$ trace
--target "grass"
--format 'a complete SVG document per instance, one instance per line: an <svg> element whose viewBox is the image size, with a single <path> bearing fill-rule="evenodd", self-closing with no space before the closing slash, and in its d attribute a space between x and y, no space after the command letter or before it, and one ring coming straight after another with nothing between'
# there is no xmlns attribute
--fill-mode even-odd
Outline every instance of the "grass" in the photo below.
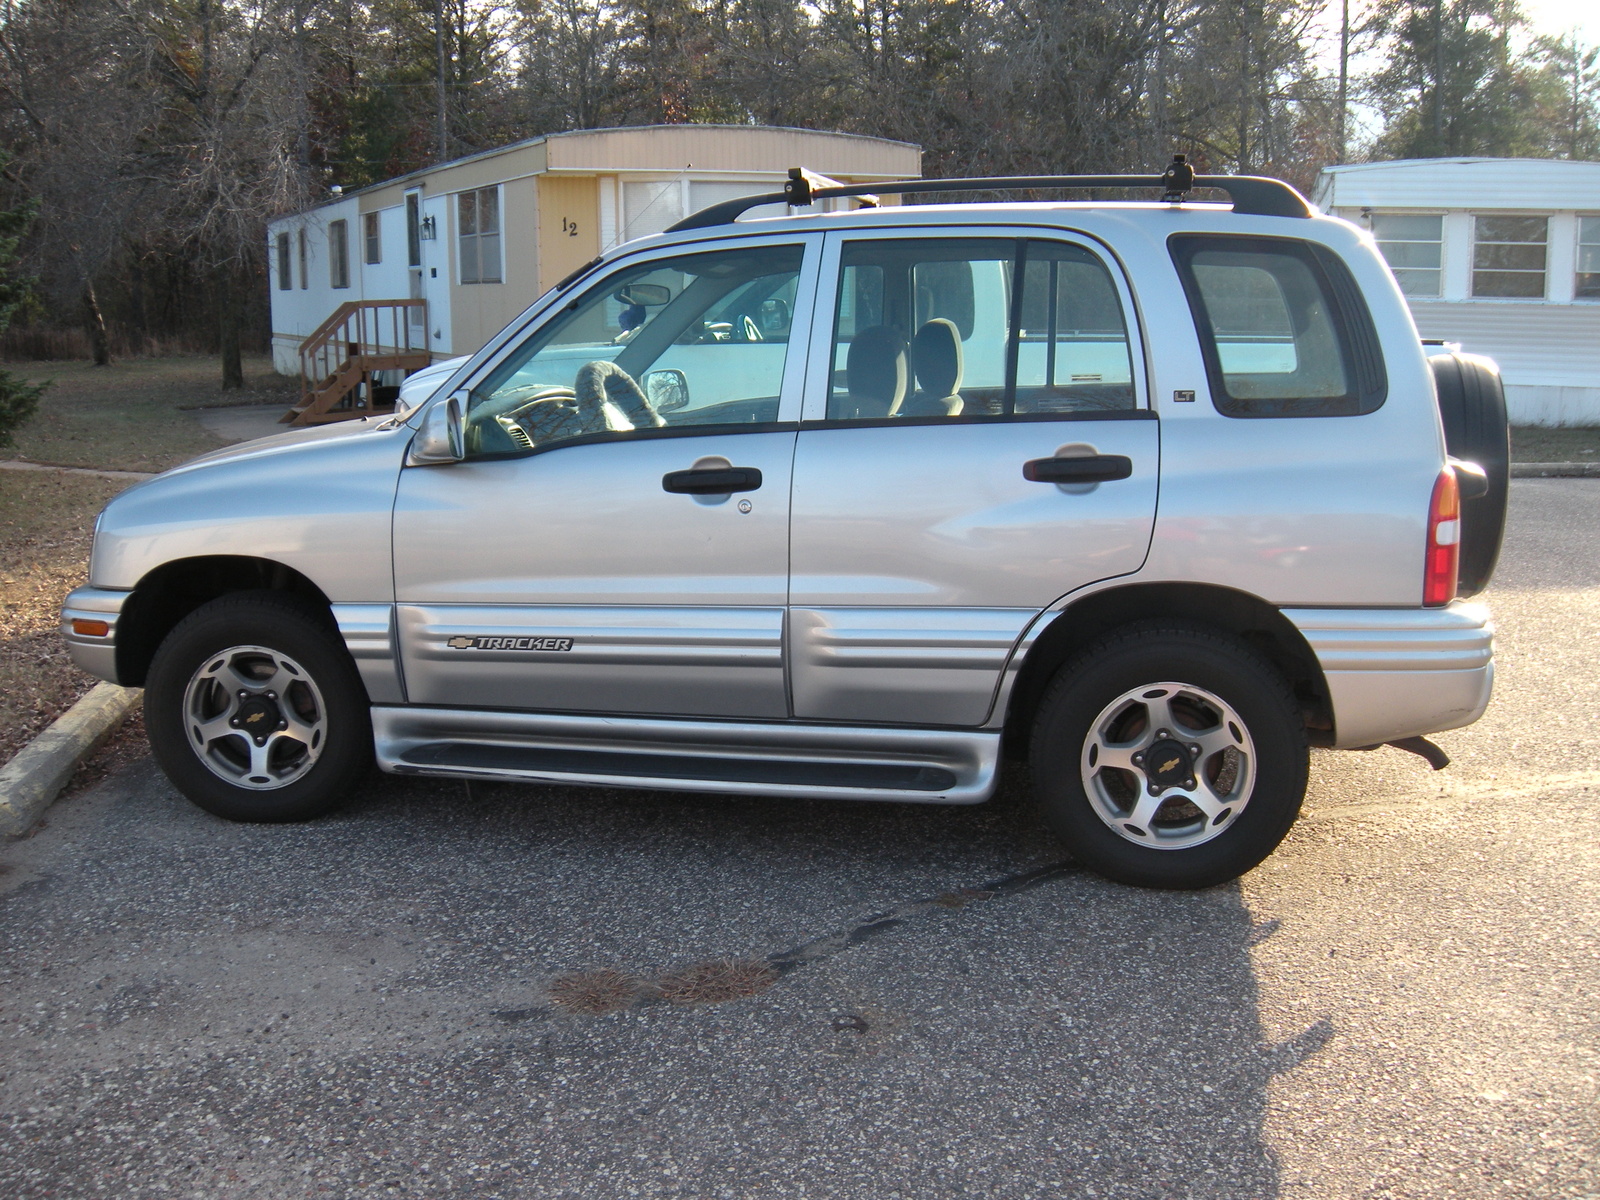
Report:
<svg viewBox="0 0 1600 1200"><path fill-rule="evenodd" d="M1512 460L1519 462L1577 462L1600 461L1600 427L1513 427L1511 431Z"/></svg>
<svg viewBox="0 0 1600 1200"><path fill-rule="evenodd" d="M60 601L70 589L84 582L94 520L100 508L132 481L54 472L0 470L0 763L5 761L92 687L95 682L72 664L58 629Z"/></svg>
<svg viewBox="0 0 1600 1200"><path fill-rule="evenodd" d="M33 419L16 433L16 445L0 455L51 464L140 471L161 471L223 444L186 410L210 406L273 403L288 407L297 394L298 381L272 373L270 360L262 356L245 360L246 389L227 391L220 389L220 367L215 357L176 357L125 359L99 369L86 362L6 364L6 369L32 382L51 382Z"/></svg>

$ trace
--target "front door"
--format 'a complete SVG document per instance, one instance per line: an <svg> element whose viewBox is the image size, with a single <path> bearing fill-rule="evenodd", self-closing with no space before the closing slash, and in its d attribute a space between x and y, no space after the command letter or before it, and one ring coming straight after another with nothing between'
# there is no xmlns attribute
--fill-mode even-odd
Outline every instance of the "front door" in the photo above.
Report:
<svg viewBox="0 0 1600 1200"><path fill-rule="evenodd" d="M403 470L395 513L395 569L400 639L410 703L508 709L769 718L788 716L783 653L791 469L805 355L788 353L790 327L808 329L818 244L795 238L738 240L710 250L628 259L479 371L467 400L465 462Z"/></svg>
<svg viewBox="0 0 1600 1200"><path fill-rule="evenodd" d="M1005 663L1021 632L1052 602L1087 583L1138 570L1149 546L1156 504L1158 424L1141 391L1127 290L1094 250L1067 237L974 231L971 237L896 231L864 236L828 235L813 342L829 353L814 353L794 466L789 635L793 707L796 718L964 726L984 723Z"/></svg>

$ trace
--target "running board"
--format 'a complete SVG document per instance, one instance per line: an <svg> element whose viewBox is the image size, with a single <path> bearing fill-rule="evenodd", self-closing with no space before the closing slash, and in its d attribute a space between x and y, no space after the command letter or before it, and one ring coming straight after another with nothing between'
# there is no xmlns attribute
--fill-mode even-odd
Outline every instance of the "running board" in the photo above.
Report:
<svg viewBox="0 0 1600 1200"><path fill-rule="evenodd" d="M381 769L398 774L689 791L954 804L978 803L990 798L996 782L999 742L998 731L947 731L799 724L561 715L381 706L372 709L377 759Z"/></svg>

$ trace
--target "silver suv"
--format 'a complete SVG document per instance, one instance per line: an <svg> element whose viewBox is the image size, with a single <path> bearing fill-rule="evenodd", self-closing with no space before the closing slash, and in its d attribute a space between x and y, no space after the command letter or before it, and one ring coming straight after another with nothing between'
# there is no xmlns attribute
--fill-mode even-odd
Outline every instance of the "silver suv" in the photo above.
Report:
<svg viewBox="0 0 1600 1200"><path fill-rule="evenodd" d="M104 679L142 687L154 753L176 786L209 812L249 822L307 819L336 805L371 762L398 774L969 805L992 795L1002 757L1027 758L1042 814L1080 860L1110 878L1153 887L1206 887L1252 868L1284 838L1302 804L1310 745L1365 749L1476 721L1491 695L1491 628L1486 610L1456 598L1486 584L1499 544L1505 491L1503 404L1491 363L1426 352L1372 239L1273 180L1200 177L1179 161L1164 176L941 181L897 186L902 192L1161 186L1160 202L921 204L735 222L746 207L859 195L796 170L784 194L726 203L603 256L546 294L409 413L276 436L199 458L112 500L97 525L89 585L68 596L62 623L78 664ZM1473 455L1447 456L1444 373ZM1233 205L1190 201L1194 185L1228 191Z"/></svg>

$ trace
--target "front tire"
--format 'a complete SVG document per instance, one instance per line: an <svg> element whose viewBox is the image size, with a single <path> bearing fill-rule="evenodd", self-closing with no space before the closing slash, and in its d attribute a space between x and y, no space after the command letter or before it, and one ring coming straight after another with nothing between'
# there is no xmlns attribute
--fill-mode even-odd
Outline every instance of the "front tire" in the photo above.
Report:
<svg viewBox="0 0 1600 1200"><path fill-rule="evenodd" d="M253 592L227 596L204 605L179 623L160 645L146 681L145 720L154 755L173 784L200 808L225 819L249 822L299 821L325 814L343 801L373 759L369 702L354 665L330 624L308 605L282 593Z"/></svg>
<svg viewBox="0 0 1600 1200"><path fill-rule="evenodd" d="M1030 743L1034 788L1046 822L1084 865L1113 881L1160 889L1201 889L1233 879L1259 864L1282 841L1299 813L1307 784L1308 752L1305 731L1288 684L1268 661L1240 641L1206 628L1148 622L1116 632L1087 649L1062 668L1042 699Z"/></svg>

